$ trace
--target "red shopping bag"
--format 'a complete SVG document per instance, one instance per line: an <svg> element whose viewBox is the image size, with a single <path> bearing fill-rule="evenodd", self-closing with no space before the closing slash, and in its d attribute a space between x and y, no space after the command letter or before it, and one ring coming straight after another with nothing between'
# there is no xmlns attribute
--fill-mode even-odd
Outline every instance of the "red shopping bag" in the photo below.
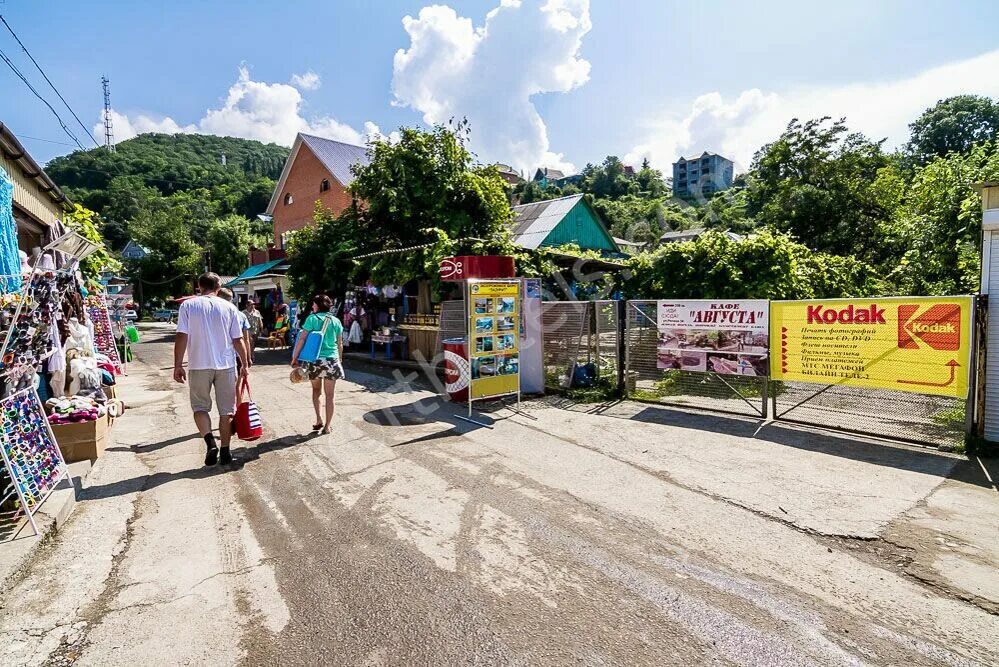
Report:
<svg viewBox="0 0 999 667"><path fill-rule="evenodd" d="M248 378L244 377L239 383L237 391L237 405L234 419L236 436L241 440L248 441L259 439L262 435L262 422L256 405L252 400L249 387Z"/></svg>

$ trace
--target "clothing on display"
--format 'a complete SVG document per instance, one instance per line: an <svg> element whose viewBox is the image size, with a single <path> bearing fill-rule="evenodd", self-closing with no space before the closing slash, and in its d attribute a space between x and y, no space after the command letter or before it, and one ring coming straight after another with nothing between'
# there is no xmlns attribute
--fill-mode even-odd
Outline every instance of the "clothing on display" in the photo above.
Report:
<svg viewBox="0 0 999 667"><path fill-rule="evenodd" d="M105 295L101 293L95 293L87 297L85 301L88 311L90 323L93 328L92 333L95 349L109 358L114 366L116 374L122 372L122 366L114 336Z"/></svg>
<svg viewBox="0 0 999 667"><path fill-rule="evenodd" d="M6 292L14 292L20 290L22 286L21 269L17 237L16 225L13 215L13 192L14 188L12 180L5 170L0 167L0 289Z"/></svg>
<svg viewBox="0 0 999 667"><path fill-rule="evenodd" d="M45 405L49 413L48 420L52 424L74 423L94 420L107 414L107 406L89 397L76 396L69 398L53 398L46 401Z"/></svg>
<svg viewBox="0 0 999 667"><path fill-rule="evenodd" d="M0 372L7 375L20 366L38 368L43 360L49 357L55 350L52 328L60 313L59 308L63 295L74 281L73 276L65 272L37 271L31 275L26 291L0 296L1 313L0 324L7 330L0 360Z"/></svg>

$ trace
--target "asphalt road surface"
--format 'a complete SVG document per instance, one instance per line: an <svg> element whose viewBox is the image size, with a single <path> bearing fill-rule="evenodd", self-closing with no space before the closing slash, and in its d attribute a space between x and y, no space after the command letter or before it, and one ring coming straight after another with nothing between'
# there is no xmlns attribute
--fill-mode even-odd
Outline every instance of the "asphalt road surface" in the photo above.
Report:
<svg viewBox="0 0 999 667"><path fill-rule="evenodd" d="M240 449L232 469L202 467L203 444L194 431L184 389L170 380L172 326L146 325L137 362L121 385L131 409L115 428L116 444L93 470L72 517L4 593L0 615L0 664L50 664L611 665L948 665L999 664L999 623L994 562L954 546L951 554L963 564L946 575L934 568L942 553L929 523L911 512L929 513L938 489L964 493L951 474L960 461L904 451L850 457L847 440L832 454L812 446L821 436L805 434L761 441L757 423L704 416L665 423L561 409L548 403L525 403L523 415L500 409L484 416L490 429L461 421L428 390L354 365L337 390L338 411L331 436L308 435L313 419L307 387L288 383L287 351L259 351L251 382L265 422L265 438ZM975 532L996 531L995 514L966 507L986 522L955 541L972 546ZM999 502L977 486L973 502ZM906 546L905 535L925 537L925 547ZM921 553L934 556L919 571Z"/></svg>

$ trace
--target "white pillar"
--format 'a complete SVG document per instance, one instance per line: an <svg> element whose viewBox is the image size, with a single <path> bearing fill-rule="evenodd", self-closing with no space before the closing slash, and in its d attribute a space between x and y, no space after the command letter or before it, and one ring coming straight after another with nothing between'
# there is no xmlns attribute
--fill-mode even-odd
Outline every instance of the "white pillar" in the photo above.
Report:
<svg viewBox="0 0 999 667"><path fill-rule="evenodd" d="M999 182L986 182L978 185L983 202L981 281L980 294L994 294L990 299L985 339L986 351L984 399L984 435L987 440L999 443Z"/></svg>

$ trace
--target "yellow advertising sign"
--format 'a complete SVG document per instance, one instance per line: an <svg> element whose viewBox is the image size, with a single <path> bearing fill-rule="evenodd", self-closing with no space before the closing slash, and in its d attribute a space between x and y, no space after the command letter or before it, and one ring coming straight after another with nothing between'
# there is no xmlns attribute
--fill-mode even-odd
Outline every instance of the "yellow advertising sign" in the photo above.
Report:
<svg viewBox="0 0 999 667"><path fill-rule="evenodd" d="M470 396L474 399L515 393L519 391L520 286L518 281L469 281L469 331L468 346L471 370Z"/></svg>
<svg viewBox="0 0 999 667"><path fill-rule="evenodd" d="M964 398L968 393L973 299L967 296L953 297L912 297L771 302L770 319L771 353L771 375L772 379L899 390Z"/></svg>

